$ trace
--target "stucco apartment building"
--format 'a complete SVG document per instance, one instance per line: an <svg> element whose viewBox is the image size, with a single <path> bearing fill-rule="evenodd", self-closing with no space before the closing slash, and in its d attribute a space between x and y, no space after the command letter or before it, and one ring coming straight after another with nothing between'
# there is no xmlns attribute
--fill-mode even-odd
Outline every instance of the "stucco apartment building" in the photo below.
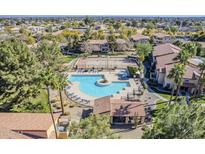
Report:
<svg viewBox="0 0 205 154"><path fill-rule="evenodd" d="M51 138L55 138L54 129L51 117L52 116L48 113L9 113L4 112L0 113L0 138L7 139L26 139ZM57 114L54 115L55 119L56 123L57 123L59 115Z"/></svg>
<svg viewBox="0 0 205 154"><path fill-rule="evenodd" d="M169 43L164 43L166 44L162 44L155 46L152 54L153 56L153 65L155 65L155 70L154 74L155 75L151 74L151 78L155 80L158 84L163 86L165 88L169 88L171 89L173 87L174 83L172 80L167 77L170 71L174 66L176 63L180 63L180 61L176 60L176 58L178 54L181 50L180 48L174 45ZM200 72L198 68L199 63L202 62L199 58L195 57L190 59L189 59L188 63L185 67L185 73L183 77L183 81L182 90L192 93L193 93L195 89L199 78Z"/></svg>

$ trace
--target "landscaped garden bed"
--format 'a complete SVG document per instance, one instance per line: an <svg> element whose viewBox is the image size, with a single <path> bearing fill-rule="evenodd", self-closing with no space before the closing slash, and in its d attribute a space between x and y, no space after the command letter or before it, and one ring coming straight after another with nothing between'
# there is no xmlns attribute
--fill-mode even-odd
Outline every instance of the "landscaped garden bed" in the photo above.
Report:
<svg viewBox="0 0 205 154"><path fill-rule="evenodd" d="M127 66L129 67L127 67L130 77L134 77L135 76L137 71L138 71L136 67Z"/></svg>

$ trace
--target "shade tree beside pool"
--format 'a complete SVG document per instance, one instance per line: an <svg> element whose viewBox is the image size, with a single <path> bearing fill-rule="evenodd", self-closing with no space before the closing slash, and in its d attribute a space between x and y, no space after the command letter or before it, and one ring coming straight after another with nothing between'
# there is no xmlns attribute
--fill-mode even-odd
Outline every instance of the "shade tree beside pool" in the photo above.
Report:
<svg viewBox="0 0 205 154"><path fill-rule="evenodd" d="M109 85L105 86L100 86L96 85L96 81L97 81L104 78L103 77L102 75L72 75L67 79L71 82L78 82L80 83L79 86L80 91L84 93L89 96L100 97L109 96L115 94L119 92L124 88L129 87L129 82L111 82Z"/></svg>

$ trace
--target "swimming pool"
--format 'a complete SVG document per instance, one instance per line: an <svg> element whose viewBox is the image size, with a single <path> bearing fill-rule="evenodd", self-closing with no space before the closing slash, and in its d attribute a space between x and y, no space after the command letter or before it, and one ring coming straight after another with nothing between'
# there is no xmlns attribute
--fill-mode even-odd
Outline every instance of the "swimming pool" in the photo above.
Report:
<svg viewBox="0 0 205 154"><path fill-rule="evenodd" d="M78 82L80 83L79 87L80 91L86 94L87 95L97 97L109 96L113 94L115 94L120 91L124 88L129 86L129 82L112 82L110 85L101 87L102 86L98 86L95 84L97 80L99 80L103 78L103 76L101 75L71 75L68 79L69 81L74 82Z"/></svg>

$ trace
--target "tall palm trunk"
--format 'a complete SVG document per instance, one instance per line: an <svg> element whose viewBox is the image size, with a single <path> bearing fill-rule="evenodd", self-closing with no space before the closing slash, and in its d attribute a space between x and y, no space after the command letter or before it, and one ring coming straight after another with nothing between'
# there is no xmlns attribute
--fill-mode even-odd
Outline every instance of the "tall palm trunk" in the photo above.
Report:
<svg viewBox="0 0 205 154"><path fill-rule="evenodd" d="M203 80L205 80L204 77L205 79L205 76L202 76L201 79L203 81L201 81L199 85L199 89L197 95L198 98L200 94L201 96L203 93L204 85L204 81Z"/></svg>
<svg viewBox="0 0 205 154"><path fill-rule="evenodd" d="M60 89L59 92L60 99L62 112L63 116L65 112L64 108L64 105L62 95L62 91Z"/></svg>
<svg viewBox="0 0 205 154"><path fill-rule="evenodd" d="M170 105L174 94L175 86L175 84L172 89L171 97L170 98L169 103Z"/></svg>
<svg viewBox="0 0 205 154"><path fill-rule="evenodd" d="M199 91L200 86L200 82L203 74L203 71L202 71L198 80L196 90L195 88L194 95L195 99L196 98Z"/></svg>
<svg viewBox="0 0 205 154"><path fill-rule="evenodd" d="M48 99L49 108L52 120L54 128L55 135L56 139L58 138L57 134L57 130L55 122L53 113L51 105L51 100L50 91L50 87L48 86L46 87L47 91Z"/></svg>
<svg viewBox="0 0 205 154"><path fill-rule="evenodd" d="M177 86L177 87L175 100L178 98L180 90L180 86L181 87L179 83Z"/></svg>

